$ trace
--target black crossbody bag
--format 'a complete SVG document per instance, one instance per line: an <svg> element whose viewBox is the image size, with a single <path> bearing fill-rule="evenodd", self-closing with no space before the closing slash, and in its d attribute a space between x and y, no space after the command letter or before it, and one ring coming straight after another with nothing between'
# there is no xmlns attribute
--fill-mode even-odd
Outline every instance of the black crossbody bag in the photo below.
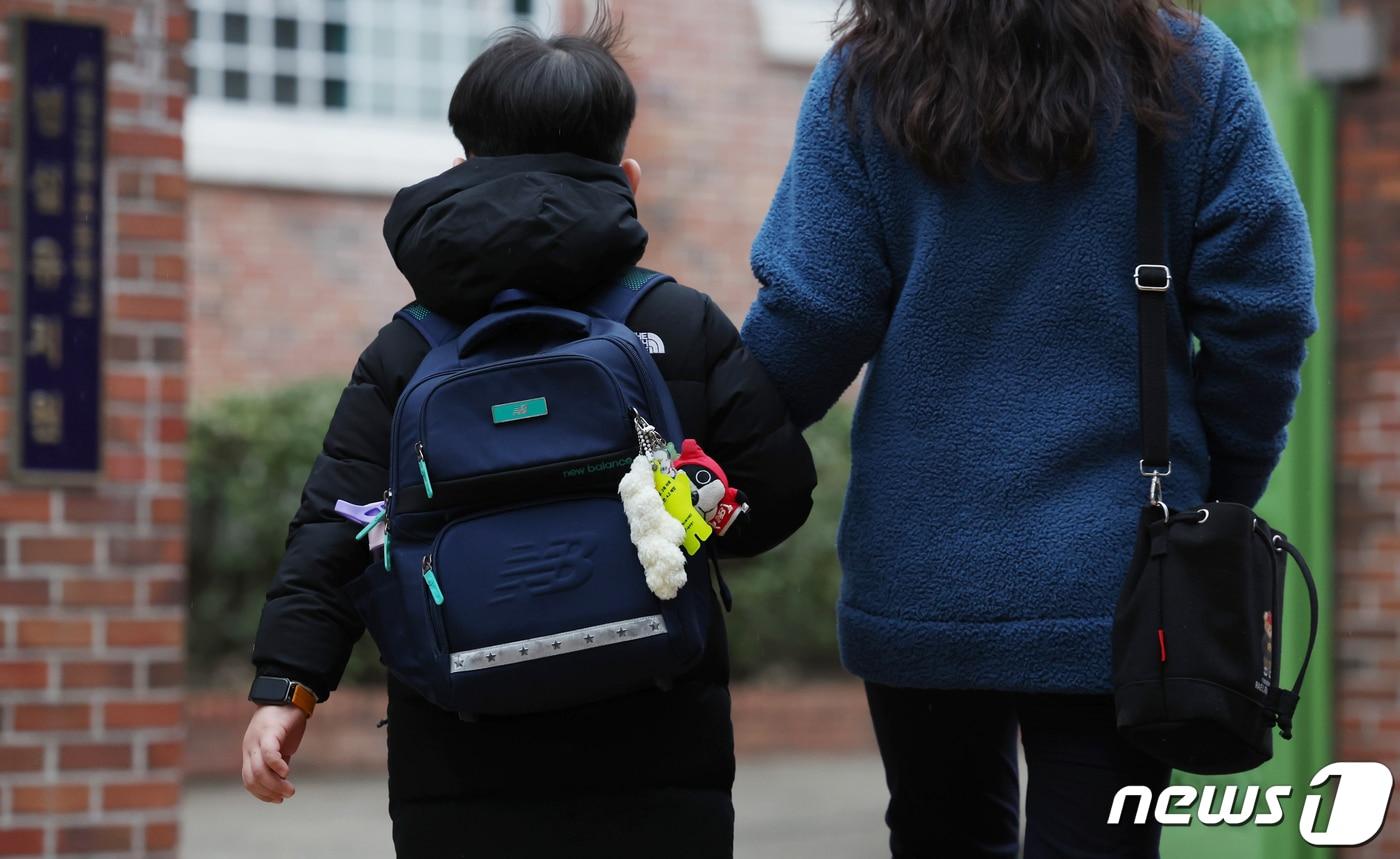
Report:
<svg viewBox="0 0 1400 859"><path fill-rule="evenodd" d="M1137 230L1140 262L1133 276L1138 295L1140 417L1143 455L1139 471L1150 480L1149 503L1140 513L1136 548L1118 602L1112 634L1114 692L1118 728L1127 741L1174 768L1200 774L1226 774L1249 770L1271 759L1274 726L1290 740L1293 718L1319 626L1315 580L1299 550L1246 505L1217 501L1172 512L1162 500L1162 480L1171 474L1167 385L1167 304L1172 282L1166 251L1163 152L1161 144L1149 131L1139 130ZM1311 613L1308 646L1292 689L1280 687L1284 581L1288 555L1294 558L1307 586Z"/></svg>

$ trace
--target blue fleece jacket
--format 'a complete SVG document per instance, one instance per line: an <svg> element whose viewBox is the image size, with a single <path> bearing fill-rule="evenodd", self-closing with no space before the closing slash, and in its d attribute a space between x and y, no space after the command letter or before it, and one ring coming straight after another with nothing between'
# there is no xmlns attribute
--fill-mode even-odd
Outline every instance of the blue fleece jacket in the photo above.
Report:
<svg viewBox="0 0 1400 859"><path fill-rule="evenodd" d="M803 427L822 416L868 363L851 436L854 462L837 544L844 574L838 613L841 651L846 668L867 680L909 687L1091 692L1110 690L1110 627L1148 484L1139 475L1135 267L1135 132L1130 119L1101 126L1097 159L1085 173L1036 184L1002 184L979 170L958 186L935 184L870 130L852 134L831 94L841 59L829 54L816 69L803 104L791 159L751 255L761 287L742 334L782 391L796 420ZM1243 57L1218 27L1205 20L1182 67L1199 98L1166 154L1170 262L1173 274L1169 379L1173 470L1165 494L1173 508L1216 499L1255 503L1283 449L1308 336L1315 330L1313 261L1305 212Z"/></svg>

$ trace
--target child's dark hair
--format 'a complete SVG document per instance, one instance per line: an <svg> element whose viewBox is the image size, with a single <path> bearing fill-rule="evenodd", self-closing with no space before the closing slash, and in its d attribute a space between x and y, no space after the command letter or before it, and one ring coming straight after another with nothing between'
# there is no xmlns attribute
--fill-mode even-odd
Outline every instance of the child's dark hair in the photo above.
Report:
<svg viewBox="0 0 1400 859"><path fill-rule="evenodd" d="M468 68L455 88L447 117L455 135L469 155L490 156L567 152L615 164L620 162L636 108L636 92L628 76L612 54L622 43L621 19L612 16L606 3L599 3L592 23L583 35L561 35L546 39L524 26L507 29Z"/></svg>

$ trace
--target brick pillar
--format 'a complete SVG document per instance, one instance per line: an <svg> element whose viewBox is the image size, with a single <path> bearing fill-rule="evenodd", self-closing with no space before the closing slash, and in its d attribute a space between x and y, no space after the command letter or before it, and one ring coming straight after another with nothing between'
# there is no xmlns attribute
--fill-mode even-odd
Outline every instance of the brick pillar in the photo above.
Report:
<svg viewBox="0 0 1400 859"><path fill-rule="evenodd" d="M104 22L108 28L107 154L104 192L105 472L97 488L17 487L10 482L9 443L0 454L0 856L174 856L183 734L185 467L185 193L182 134L186 16L181 0L0 2L0 19L21 12ZM0 433L17 433L13 412L13 355L21 340L13 319L11 104L13 85L9 28L0 22L0 161L4 166L0 223Z"/></svg>
<svg viewBox="0 0 1400 859"><path fill-rule="evenodd" d="M1391 28L1390 67L1379 83L1345 89L1340 98L1338 315L1337 360L1337 677L1340 760L1379 760L1400 774L1400 240L1400 44L1400 27ZM1379 837L1355 855L1380 857L1400 855L1400 804L1391 803L1388 824ZM1348 4L1354 8L1369 8L1382 19L1392 6L1389 0Z"/></svg>

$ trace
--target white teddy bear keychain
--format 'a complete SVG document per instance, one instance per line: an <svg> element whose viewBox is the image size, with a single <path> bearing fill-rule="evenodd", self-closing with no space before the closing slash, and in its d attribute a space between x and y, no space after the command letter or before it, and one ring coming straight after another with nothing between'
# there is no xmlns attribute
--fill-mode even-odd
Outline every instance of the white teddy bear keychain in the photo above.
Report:
<svg viewBox="0 0 1400 859"><path fill-rule="evenodd" d="M669 511L658 489L657 472L673 479L677 474L672 465L667 443L652 425L634 410L640 452L619 484L618 490L630 528L630 534L645 572L647 586L659 599L667 600L675 598L688 579L685 567L685 554L681 547L687 540L687 526Z"/></svg>

